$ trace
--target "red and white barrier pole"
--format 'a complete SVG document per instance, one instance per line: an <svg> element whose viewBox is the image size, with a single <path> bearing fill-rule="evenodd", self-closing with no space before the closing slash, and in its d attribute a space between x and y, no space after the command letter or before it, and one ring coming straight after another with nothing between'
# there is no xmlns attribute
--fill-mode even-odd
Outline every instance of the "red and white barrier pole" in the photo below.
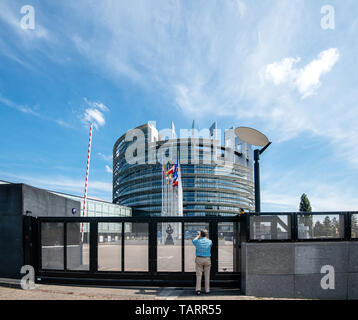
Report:
<svg viewBox="0 0 358 320"><path fill-rule="evenodd" d="M89 171L90 159L91 151L92 133L93 125L91 122L90 129L89 141L88 152L87 164L86 173L85 190L84 195L83 214L83 216L85 216L86 210L86 201L87 195L88 179ZM81 240L83 243L84 235L84 223L82 223L82 231Z"/></svg>

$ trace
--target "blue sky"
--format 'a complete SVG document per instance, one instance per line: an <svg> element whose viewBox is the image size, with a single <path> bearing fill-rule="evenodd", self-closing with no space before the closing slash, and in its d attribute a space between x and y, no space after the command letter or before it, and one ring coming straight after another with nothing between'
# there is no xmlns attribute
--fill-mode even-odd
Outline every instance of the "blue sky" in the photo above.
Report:
<svg viewBox="0 0 358 320"><path fill-rule="evenodd" d="M151 120L156 120L158 128L169 128L171 119L177 128L189 128L194 118L199 128L208 128L215 119L221 129L240 125L253 127L265 133L273 143L263 155L261 163L262 211L296 211L301 193L307 193L314 210L358 210L358 170L358 93L357 89L358 1L274 1L262 0L188 1L184 0L130 1L33 1L0 0L0 179L31 184L35 186L81 195L83 194L88 143L89 119L95 119L88 193L92 196L111 200L111 157L114 141L127 130ZM31 5L35 11L35 29L21 28L21 7ZM328 4L334 8L334 29L323 29L321 7Z"/></svg>

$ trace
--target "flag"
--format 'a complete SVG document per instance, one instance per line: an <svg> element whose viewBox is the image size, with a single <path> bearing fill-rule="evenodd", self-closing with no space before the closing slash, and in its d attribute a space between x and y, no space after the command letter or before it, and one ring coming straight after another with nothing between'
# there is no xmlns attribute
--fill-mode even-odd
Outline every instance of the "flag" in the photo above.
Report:
<svg viewBox="0 0 358 320"><path fill-rule="evenodd" d="M176 181L178 177L178 169L177 166L174 170L173 177L173 181Z"/></svg>
<svg viewBox="0 0 358 320"><path fill-rule="evenodd" d="M167 169L167 173L166 171L167 176L173 173L174 173L175 165L173 165L168 171Z"/></svg>
<svg viewBox="0 0 358 320"><path fill-rule="evenodd" d="M166 176L167 184L169 184L172 180L172 174L170 174Z"/></svg>
<svg viewBox="0 0 358 320"><path fill-rule="evenodd" d="M178 169L179 163L178 154L177 157L177 161L174 167L173 178L173 187L178 186Z"/></svg>
<svg viewBox="0 0 358 320"><path fill-rule="evenodd" d="M174 169L173 178L173 187L177 186L178 184L178 165L176 164Z"/></svg>

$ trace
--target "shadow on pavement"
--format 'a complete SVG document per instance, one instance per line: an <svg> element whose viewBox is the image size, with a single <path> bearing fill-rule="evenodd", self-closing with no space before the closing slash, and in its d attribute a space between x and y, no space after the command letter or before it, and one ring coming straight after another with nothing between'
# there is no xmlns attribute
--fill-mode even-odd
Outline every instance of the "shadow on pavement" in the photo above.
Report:
<svg viewBox="0 0 358 320"><path fill-rule="evenodd" d="M160 297L197 297L199 298L196 294L194 287L190 288L186 287L182 288L172 287L168 287L160 288L156 287L152 288L148 287L138 287L136 288L132 287L129 289L135 290L139 290L133 293L139 295L144 295ZM239 289L227 288L212 288L210 294L205 294L202 290L201 296L205 297L216 296L214 297L227 296L238 296L243 295ZM124 289L123 287L120 288Z"/></svg>

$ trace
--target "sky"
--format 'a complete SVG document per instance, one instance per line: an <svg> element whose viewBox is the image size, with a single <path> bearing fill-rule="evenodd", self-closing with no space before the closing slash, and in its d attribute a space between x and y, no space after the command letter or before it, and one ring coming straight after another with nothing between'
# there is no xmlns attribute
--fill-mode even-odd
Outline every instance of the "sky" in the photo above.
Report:
<svg viewBox="0 0 358 320"><path fill-rule="evenodd" d="M358 210L358 94L357 85L358 63L358 2L354 0L337 1L283 0L216 0L135 0L131 1L51 0L0 0L0 179L15 182L22 182L38 187L80 195L84 192L89 132L89 122L94 122L88 192L89 196L112 201L112 151L115 141L126 131L149 121L156 121L158 129L169 128L172 119L177 129L190 129L194 118L199 129L208 128L215 120L221 130L239 126L253 127L265 133L272 144L260 158L262 211L297 211L302 192L307 194L314 211Z"/></svg>

